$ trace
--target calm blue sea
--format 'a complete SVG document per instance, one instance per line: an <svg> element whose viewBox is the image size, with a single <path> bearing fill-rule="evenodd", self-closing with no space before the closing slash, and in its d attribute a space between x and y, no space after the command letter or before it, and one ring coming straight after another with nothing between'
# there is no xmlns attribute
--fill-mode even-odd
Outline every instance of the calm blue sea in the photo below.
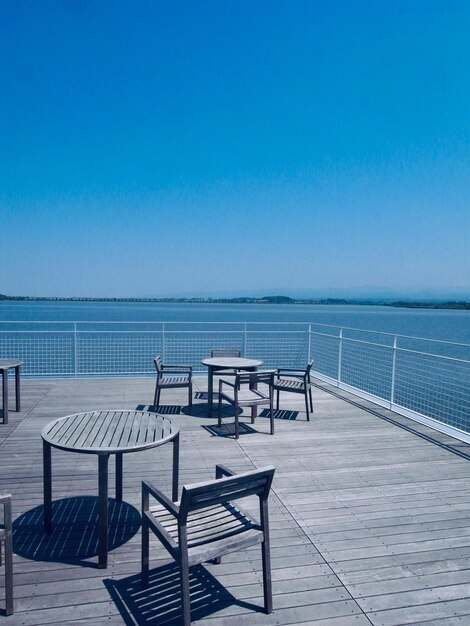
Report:
<svg viewBox="0 0 470 626"><path fill-rule="evenodd" d="M0 321L95 321L118 322L258 322L304 322L347 327L470 344L470 311L401 309L382 306L340 305L265 305L219 304L114 303L92 302L0 302Z"/></svg>

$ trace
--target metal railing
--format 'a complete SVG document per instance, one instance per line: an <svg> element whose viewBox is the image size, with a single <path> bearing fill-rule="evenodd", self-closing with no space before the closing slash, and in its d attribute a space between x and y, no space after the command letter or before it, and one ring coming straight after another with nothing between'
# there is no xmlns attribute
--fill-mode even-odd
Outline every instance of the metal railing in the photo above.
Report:
<svg viewBox="0 0 470 626"><path fill-rule="evenodd" d="M266 367L304 367L310 358L314 358L314 375L319 379L470 442L470 345L320 324L247 322L12 322L0 322L0 356L18 358L24 361L23 375L39 377L140 376L153 374L153 357L159 353L166 362L192 364L196 374L206 372L200 362L215 347L240 348L243 355L262 359Z"/></svg>

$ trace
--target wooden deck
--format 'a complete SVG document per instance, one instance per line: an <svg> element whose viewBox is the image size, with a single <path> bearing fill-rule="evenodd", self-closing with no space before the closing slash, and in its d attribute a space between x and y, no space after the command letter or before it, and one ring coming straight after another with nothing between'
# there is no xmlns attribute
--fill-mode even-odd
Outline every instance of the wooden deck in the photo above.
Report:
<svg viewBox="0 0 470 626"><path fill-rule="evenodd" d="M194 624L248 626L268 625L345 626L412 624L441 625L470 624L470 466L467 447L368 403L333 392L324 384L314 390L314 414L309 422L305 421L302 395L284 396L284 408L276 418L276 434L269 436L269 420L260 416L252 428L248 423L237 442L216 429L216 419L206 418L205 378L196 378L196 397L191 416L185 413L186 390L162 391L164 410L181 425L181 484L212 478L217 461L239 471L273 463L276 473L270 505L274 611L269 617L262 612L261 560L259 547L226 556L220 564L192 568L192 613ZM110 502L110 565L106 571L96 567L97 541L96 529L97 457L53 450L54 533L46 537L42 524L42 461L41 428L50 420L73 413L104 408L146 409L153 398L153 379L43 380L22 380L22 414L10 413L9 425L0 425L0 491L13 493L15 528L15 613L4 624L179 624L178 571L154 540L150 590L141 592L139 572L140 546L140 480L145 477L171 494L171 445L124 457L124 503Z"/></svg>

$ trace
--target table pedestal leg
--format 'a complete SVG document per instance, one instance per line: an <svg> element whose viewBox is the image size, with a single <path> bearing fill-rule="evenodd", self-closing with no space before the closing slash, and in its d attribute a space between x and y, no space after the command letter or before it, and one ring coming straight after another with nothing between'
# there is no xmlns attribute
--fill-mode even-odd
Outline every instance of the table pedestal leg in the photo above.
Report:
<svg viewBox="0 0 470 626"><path fill-rule="evenodd" d="M123 453L118 453L114 456L116 457L115 478L115 497L117 501L122 501L123 493Z"/></svg>
<svg viewBox="0 0 470 626"><path fill-rule="evenodd" d="M257 416L257 407L258 406L254 405L251 408L251 423L254 423ZM252 389L256 390L258 386L257 383L250 383L250 389ZM255 372L257 371L257 367L253 367L255 368L251 368L247 371L251 372Z"/></svg>
<svg viewBox="0 0 470 626"><path fill-rule="evenodd" d="M43 440L43 488L44 510L44 529L46 533L50 533L52 530L52 484L51 461L51 448L50 444Z"/></svg>
<svg viewBox="0 0 470 626"><path fill-rule="evenodd" d="M109 454L98 454L99 470L99 483L98 487L99 497L99 535L98 558L98 567L102 569L107 567L108 549L108 468Z"/></svg>
<svg viewBox="0 0 470 626"><path fill-rule="evenodd" d="M20 366L16 366L18 367L15 367L15 385L16 405L16 411L20 413Z"/></svg>
<svg viewBox="0 0 470 626"><path fill-rule="evenodd" d="M178 492L179 470L179 440L180 436L179 432L173 441L173 462L172 485L172 499L175 503L178 499Z"/></svg>
<svg viewBox="0 0 470 626"><path fill-rule="evenodd" d="M208 369L208 416L212 418L213 406L213 368L209 366Z"/></svg>

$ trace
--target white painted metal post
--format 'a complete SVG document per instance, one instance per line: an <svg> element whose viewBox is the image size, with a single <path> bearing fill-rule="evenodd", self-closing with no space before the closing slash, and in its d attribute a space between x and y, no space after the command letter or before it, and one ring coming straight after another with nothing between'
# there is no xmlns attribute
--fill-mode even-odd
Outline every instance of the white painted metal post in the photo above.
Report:
<svg viewBox="0 0 470 626"><path fill-rule="evenodd" d="M339 343L338 364L338 387L341 382L342 366L342 356L343 334L343 328L340 328L339 337Z"/></svg>
<svg viewBox="0 0 470 626"><path fill-rule="evenodd" d="M166 357L166 341L165 328L165 324L163 321L162 326L162 359L163 363L165 363Z"/></svg>
<svg viewBox="0 0 470 626"><path fill-rule="evenodd" d="M74 362L74 372L75 378L77 375L77 325L75 321L73 324L74 329L73 330L73 342Z"/></svg>
<svg viewBox="0 0 470 626"><path fill-rule="evenodd" d="M395 397L395 388L396 366L397 344L397 336L394 336L393 344L392 359L392 365L391 384L390 407L391 409L394 403Z"/></svg>
<svg viewBox="0 0 470 626"><path fill-rule="evenodd" d="M309 324L308 327L308 358L307 362L310 362L311 358L311 324Z"/></svg>

